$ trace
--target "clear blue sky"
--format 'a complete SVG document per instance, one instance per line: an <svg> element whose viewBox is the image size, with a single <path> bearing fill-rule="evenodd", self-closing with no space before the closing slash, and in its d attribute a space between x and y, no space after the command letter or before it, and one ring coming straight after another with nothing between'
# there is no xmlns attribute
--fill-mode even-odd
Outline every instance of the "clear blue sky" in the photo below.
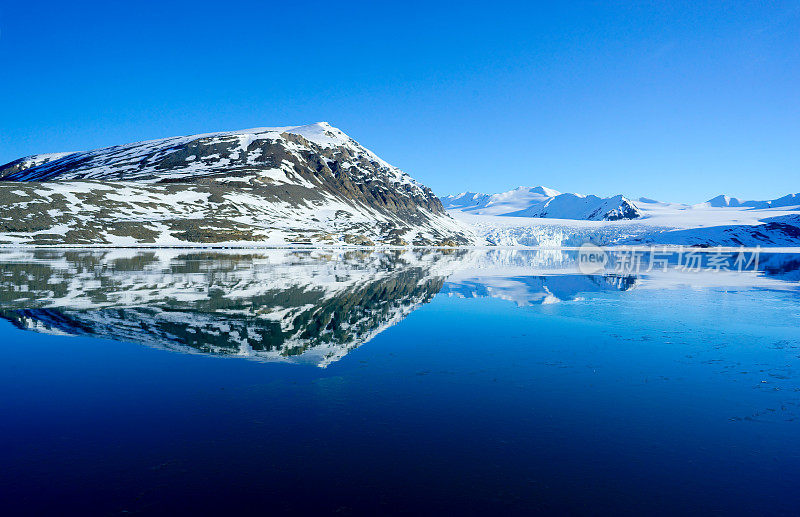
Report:
<svg viewBox="0 0 800 517"><path fill-rule="evenodd" d="M209 131L328 121L441 194L470 190L495 192L521 185L543 184L563 191L640 196L697 203L720 193L763 199L800 191L800 2L481 2L264 2L260 3L193 0L185 2L3 2L0 11L0 163L28 154L89 149L132 141Z"/></svg>

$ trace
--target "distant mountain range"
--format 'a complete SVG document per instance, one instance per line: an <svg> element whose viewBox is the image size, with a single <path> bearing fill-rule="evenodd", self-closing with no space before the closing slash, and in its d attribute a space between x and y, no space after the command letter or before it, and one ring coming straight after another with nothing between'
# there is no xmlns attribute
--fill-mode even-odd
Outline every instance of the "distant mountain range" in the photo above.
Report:
<svg viewBox="0 0 800 517"><path fill-rule="evenodd" d="M304 243L358 245L459 245L476 243L471 230L450 218L433 192L326 122L302 126L261 128L159 139L81 152L35 155L19 159L0 167L0 244L141 245L242 244L279 245Z"/></svg>
<svg viewBox="0 0 800 517"><path fill-rule="evenodd" d="M740 201L739 199L723 195L718 196L707 201L706 204L711 207L741 207L761 209L775 208L796 206L800 205L800 193L796 194L789 194L780 198L764 201Z"/></svg>
<svg viewBox="0 0 800 517"><path fill-rule="evenodd" d="M642 215L638 207L630 200L621 195L606 198L590 195L563 193L543 186L529 187L522 187L496 194L487 194L468 192L441 198L444 208L451 210L456 210L477 215L486 215L590 220L595 221L614 221L624 219L636 219Z"/></svg>
<svg viewBox="0 0 800 517"><path fill-rule="evenodd" d="M774 200L756 201L743 201L723 195L696 205L663 202L643 197L634 201L621 195L605 198L599 196L562 193L546 186L521 187L506 192L491 194L470 192L442 197L443 206L456 218L473 227L490 245L509 246L579 246L586 242L606 245L629 244L660 244L706 246L800 246L800 194L790 194ZM586 224L591 221L603 224Z"/></svg>

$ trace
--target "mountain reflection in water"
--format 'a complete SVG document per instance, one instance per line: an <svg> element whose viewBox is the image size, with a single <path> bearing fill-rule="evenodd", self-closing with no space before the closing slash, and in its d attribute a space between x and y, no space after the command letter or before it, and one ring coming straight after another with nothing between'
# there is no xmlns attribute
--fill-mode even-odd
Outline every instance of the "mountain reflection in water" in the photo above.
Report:
<svg viewBox="0 0 800 517"><path fill-rule="evenodd" d="M289 361L326 366L395 324L438 294L463 297L494 297L525 305L580 300L593 293L626 291L651 282L659 286L703 283L742 286L766 283L773 287L794 289L800 262L796 255L765 254L758 271L741 273L680 275L674 270L639 275L608 273L582 276L576 266L576 251L546 250L357 251L335 250L188 251L184 250L2 250L0 254L0 316L19 328L47 333L93 336L192 353L243 357L263 361Z"/></svg>

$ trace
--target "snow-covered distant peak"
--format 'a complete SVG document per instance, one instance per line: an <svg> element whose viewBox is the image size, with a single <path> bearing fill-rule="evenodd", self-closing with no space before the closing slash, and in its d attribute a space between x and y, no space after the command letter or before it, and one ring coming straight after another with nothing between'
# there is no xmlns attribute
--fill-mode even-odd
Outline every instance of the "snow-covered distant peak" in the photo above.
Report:
<svg viewBox="0 0 800 517"><path fill-rule="evenodd" d="M705 204L710 207L737 207L741 206L741 202L739 199L735 198L725 195L719 195L707 201Z"/></svg>
<svg viewBox="0 0 800 517"><path fill-rule="evenodd" d="M800 193L796 194L789 194L780 198L769 200L757 200L741 201L740 199L724 195L720 195L696 206L702 208L710 207L715 208L722 208L729 207L762 209L775 208L782 208L796 206L800 206Z"/></svg>
<svg viewBox="0 0 800 517"><path fill-rule="evenodd" d="M800 192L795 194L789 194L775 200L770 201L770 207L779 207L800 206Z"/></svg>
<svg viewBox="0 0 800 517"><path fill-rule="evenodd" d="M560 192L544 186L520 186L505 192L494 194L467 192L452 196L445 196L441 198L445 208L467 210L474 213L490 215L499 215L526 209L532 205L544 202L551 197L558 196Z"/></svg>
<svg viewBox="0 0 800 517"><path fill-rule="evenodd" d="M473 192L463 192L453 195L443 196L450 199L455 199L474 200L487 195L485 194Z"/></svg>
<svg viewBox="0 0 800 517"><path fill-rule="evenodd" d="M655 199L644 197L639 197L636 201L640 203L649 204L669 204L657 200Z"/></svg>
<svg viewBox="0 0 800 517"><path fill-rule="evenodd" d="M623 219L635 219L641 216L641 213L636 205L622 195L618 195L607 198L602 198L592 195L582 195L566 193L549 198L546 202L532 206L524 210L506 215L525 217L590 220L598 221L602 220L611 221Z"/></svg>
<svg viewBox="0 0 800 517"><path fill-rule="evenodd" d="M540 194L547 197L553 197L561 194L561 192L544 186L537 186L535 187L518 187L517 191L518 190L528 189L528 192L533 193Z"/></svg>
<svg viewBox="0 0 800 517"><path fill-rule="evenodd" d="M561 192L554 189L539 185L537 186L519 186L509 191L499 194L504 194L506 195L528 193L532 194L536 194L548 197L552 197L560 194Z"/></svg>
<svg viewBox="0 0 800 517"><path fill-rule="evenodd" d="M536 186L532 187L528 186L520 186L509 191L492 195L494 202L498 202L501 200L527 201L551 198L561 194L559 191L543 186Z"/></svg>
<svg viewBox="0 0 800 517"><path fill-rule="evenodd" d="M454 196L446 196L441 199L445 208L478 215L496 215L530 217L543 217L571 219L605 220L632 219L641 215L635 204L621 195L603 199L596 196L561 192L544 186L521 186L509 191L495 194L485 194L465 193Z"/></svg>

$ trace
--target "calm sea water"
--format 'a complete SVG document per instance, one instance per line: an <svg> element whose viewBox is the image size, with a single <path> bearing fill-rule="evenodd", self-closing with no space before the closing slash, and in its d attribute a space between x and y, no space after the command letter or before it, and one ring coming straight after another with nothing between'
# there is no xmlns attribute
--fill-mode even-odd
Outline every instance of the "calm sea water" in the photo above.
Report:
<svg viewBox="0 0 800 517"><path fill-rule="evenodd" d="M357 252L276 250L253 252L7 250L0 255L0 511L4 514L106 514L129 513L407 515L608 514L798 514L800 507L800 255L762 253L759 259L727 257L725 264L705 253L695 269L678 257L636 269L612 266L583 275L576 251Z"/></svg>

